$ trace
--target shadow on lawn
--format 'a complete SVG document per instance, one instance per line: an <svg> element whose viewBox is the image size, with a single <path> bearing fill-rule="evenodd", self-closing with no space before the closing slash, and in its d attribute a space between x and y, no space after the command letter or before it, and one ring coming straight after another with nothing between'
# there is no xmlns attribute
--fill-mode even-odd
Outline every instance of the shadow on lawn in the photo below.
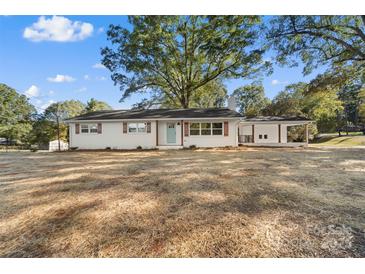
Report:
<svg viewBox="0 0 365 274"><path fill-rule="evenodd" d="M88 166L96 165L107 168L107 174L112 177L104 179L99 169L87 169L88 174L72 179L61 179L79 172L86 172L85 167L81 166L76 170L67 170L78 165L72 162L79 157L71 158L64 167L55 174L62 177L49 182L34 184L27 184L27 180L0 187L0 194L7 199L1 200L9 207L13 207L9 216L23 214L30 208L53 204L52 211L35 220L27 219L25 224L12 230L0 234L1 240L11 244L1 256L8 257L46 257L55 255L66 256L165 256L170 243L193 234L205 227L209 228L229 224L222 223L228 215L240 216L238 221L232 221L232 229L239 231L244 227L242 223L268 215L281 216L279 225L297 225L299 230L304 229L307 221L325 227L333 222L344 223L351 226L351 218L357 218L357 223L365 223L363 209L345 204L332 203L332 199L320 199L321 195L333 195L321 188L321 175L313 171L312 165L316 165L322 172L335 172L339 159L330 151L320 155L328 157L330 164L318 160L316 151L307 151L303 154L284 151L292 156L289 160L279 149L273 152L265 151L266 155L248 152L239 153L223 152L174 152L159 160L155 155L119 162L112 159L82 160ZM297 256L302 253L311 256L365 256L365 239L360 227L352 227L354 234L351 247L343 250L321 250L315 254L315 247L324 235L306 235L313 243L309 241L306 247L299 247L289 241L282 244L291 252L282 251L277 256ZM87 250L82 248L77 252L75 243L69 244L58 241L54 247L52 243L59 238L67 240L67 232L87 232ZM136 207L152 201L157 203L149 212L130 206L125 208L123 202L136 197L146 197ZM87 216L98 210L104 221L100 223L94 223L92 218L79 218L81 214ZM357 172L343 171L337 180L351 178L356 184L360 177L350 177ZM238 256L240 253L217 250L214 256ZM39 176L40 167L30 179L42 182L50 176ZM34 202L11 201L11 197L18 195ZM346 152L341 161L355 158L350 152ZM95 197L87 202L79 202L77 197ZM209 160L202 162L201 153L209 155ZM351 192L340 193L347 199L351 199ZM316 196L311 194L312 189L320 189ZM202 251L198 256L211 256ZM71 203L62 204L67 198ZM291 185L280 184L289 181ZM357 184L360 190L362 184Z"/></svg>

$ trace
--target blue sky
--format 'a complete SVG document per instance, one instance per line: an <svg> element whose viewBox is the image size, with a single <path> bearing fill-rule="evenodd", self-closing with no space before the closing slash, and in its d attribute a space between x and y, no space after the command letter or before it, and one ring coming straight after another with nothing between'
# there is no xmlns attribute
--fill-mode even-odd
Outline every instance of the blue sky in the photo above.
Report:
<svg viewBox="0 0 365 274"><path fill-rule="evenodd" d="M128 108L134 103L140 100L143 96L135 95L121 103L119 101L121 94L118 87L114 85L110 77L110 73L107 69L99 67L101 57L99 49L110 44L106 39L106 31L110 23L128 26L127 16L69 16L53 18L49 16L42 17L38 16L0 16L0 83L4 83L14 88L20 93L27 94L33 104L41 111L52 102L71 99L76 99L85 102L91 98L108 102L114 109ZM274 66L274 73L263 79L266 95L271 99L288 84L312 79L318 71L306 77L302 75L302 67L290 68L285 68ZM248 83L244 79L228 80L226 85L230 94L235 88ZM273 53L268 52L266 58L272 57Z"/></svg>

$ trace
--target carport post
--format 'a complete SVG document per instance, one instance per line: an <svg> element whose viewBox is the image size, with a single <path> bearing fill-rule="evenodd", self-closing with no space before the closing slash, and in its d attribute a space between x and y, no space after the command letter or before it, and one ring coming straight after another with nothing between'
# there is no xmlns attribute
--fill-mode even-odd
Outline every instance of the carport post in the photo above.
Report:
<svg viewBox="0 0 365 274"><path fill-rule="evenodd" d="M281 124L278 124L278 143L281 143Z"/></svg>
<svg viewBox="0 0 365 274"><path fill-rule="evenodd" d="M255 134L255 126L256 125L252 124L252 143L255 143L255 136L254 138Z"/></svg>
<svg viewBox="0 0 365 274"><path fill-rule="evenodd" d="M159 139L158 134L158 120L156 120L156 146L157 148L159 144L158 141L158 137Z"/></svg>
<svg viewBox="0 0 365 274"><path fill-rule="evenodd" d="M309 134L308 125L306 122L305 127L305 140L308 145L309 139Z"/></svg>

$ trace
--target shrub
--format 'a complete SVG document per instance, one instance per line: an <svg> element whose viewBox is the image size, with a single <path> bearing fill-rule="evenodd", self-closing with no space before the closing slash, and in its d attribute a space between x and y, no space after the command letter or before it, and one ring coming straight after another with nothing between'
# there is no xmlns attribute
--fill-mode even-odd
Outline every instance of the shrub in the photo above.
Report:
<svg viewBox="0 0 365 274"><path fill-rule="evenodd" d="M196 149L196 145L190 145L189 148L192 149Z"/></svg>
<svg viewBox="0 0 365 274"><path fill-rule="evenodd" d="M73 151L78 149L78 147L70 147L69 149Z"/></svg>
<svg viewBox="0 0 365 274"><path fill-rule="evenodd" d="M137 150L141 150L143 148L140 146L141 145L137 146Z"/></svg>
<svg viewBox="0 0 365 274"><path fill-rule="evenodd" d="M111 150L111 147L107 147L104 149L108 150Z"/></svg>

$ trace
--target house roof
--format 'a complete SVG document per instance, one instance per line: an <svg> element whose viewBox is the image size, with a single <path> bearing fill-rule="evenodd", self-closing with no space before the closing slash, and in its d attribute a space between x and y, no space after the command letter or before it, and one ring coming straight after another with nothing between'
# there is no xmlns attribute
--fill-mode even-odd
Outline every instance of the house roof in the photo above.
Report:
<svg viewBox="0 0 365 274"><path fill-rule="evenodd" d="M112 120L135 119L166 119L170 118L174 119L179 118L242 118L241 114L235 111L231 110L227 108L193 108L191 109L158 109L136 110L113 110L97 111L88 113L81 115L68 119L69 120L75 120L79 121L86 120Z"/></svg>
<svg viewBox="0 0 365 274"><path fill-rule="evenodd" d="M284 121L311 121L311 119L299 116L258 116L249 118L244 117L243 121L252 122L259 122Z"/></svg>

